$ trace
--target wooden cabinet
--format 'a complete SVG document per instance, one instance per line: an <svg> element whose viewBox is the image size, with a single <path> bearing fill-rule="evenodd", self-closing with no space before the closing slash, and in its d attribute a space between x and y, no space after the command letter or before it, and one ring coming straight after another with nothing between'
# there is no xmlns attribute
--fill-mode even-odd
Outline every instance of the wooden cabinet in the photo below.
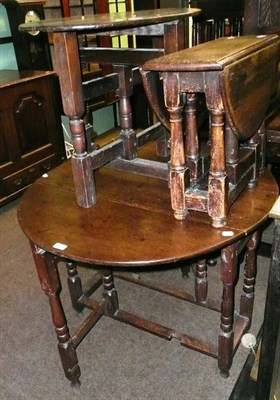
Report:
<svg viewBox="0 0 280 400"><path fill-rule="evenodd" d="M56 165L60 164L65 157L64 143L60 119L60 112L59 91L55 90L57 78L55 72L29 71L23 72L12 70L1 70L0 75L0 207L20 195L24 189L40 176Z"/></svg>

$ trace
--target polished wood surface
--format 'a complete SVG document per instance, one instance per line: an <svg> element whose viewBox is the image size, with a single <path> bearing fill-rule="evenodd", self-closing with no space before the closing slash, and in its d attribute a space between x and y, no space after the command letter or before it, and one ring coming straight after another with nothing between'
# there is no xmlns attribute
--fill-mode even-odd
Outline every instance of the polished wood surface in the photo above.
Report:
<svg viewBox="0 0 280 400"><path fill-rule="evenodd" d="M226 246L253 231L265 221L278 193L278 187L269 173L262 174L256 188L246 190L233 205L228 217L227 225L221 229L211 228L210 219L207 214L192 211L184 221L176 221L173 217L170 202L169 190L165 181L103 168L96 173L96 187L100 201L93 207L86 209L77 206L73 184L70 163L67 163L48 173L48 178L41 178L25 193L19 209L19 222L24 232L34 244L57 255L62 255L78 261L85 261L108 266L133 266L162 264L195 257ZM68 246L64 251L56 250L53 246L57 241ZM233 232L233 236L227 237L222 234L223 230ZM208 238L202 241L201 237Z"/></svg>
<svg viewBox="0 0 280 400"><path fill-rule="evenodd" d="M169 22L179 18L191 16L199 14L200 10L195 8L169 8L165 9L143 10L139 11L89 15L82 17L74 17L51 19L33 23L21 24L19 28L22 31L32 31L63 32L74 32L78 31L82 33L85 31L94 30L95 33L101 33L111 31L114 29L119 30L123 29Z"/></svg>
<svg viewBox="0 0 280 400"><path fill-rule="evenodd" d="M38 79L49 76L55 76L55 73L52 71L43 71L23 70L9 70L5 69L0 71L0 88L6 87L9 86L16 85L20 82L24 82L27 81L29 82L35 79Z"/></svg>
<svg viewBox="0 0 280 400"><path fill-rule="evenodd" d="M222 376L228 377L233 357L243 335L250 327L252 316L256 270L256 252L259 236L258 230L267 218L270 209L278 194L278 186L268 171L263 172L258 187L246 190L235 202L230 212L227 225L222 229L212 229L208 215L192 211L184 221L176 221L170 210L168 189L163 181L125 172L120 172L104 167L95 174L100 200L95 206L88 209L77 206L71 175L71 166L68 162L41 178L25 193L18 210L18 219L21 227L29 239L42 289L49 299L62 364L67 378L74 384L78 384L81 374L75 349L103 314L168 340L177 339L182 345L216 358ZM204 307L221 315L219 335L207 341L178 331L121 309L114 283L114 276L182 300ZM134 267L140 272L139 267L162 269L163 265L196 257L194 295L171 286L148 282L131 274L115 272L113 267ZM60 260L66 262L70 295L73 307L78 313L88 307L91 311L74 333L70 333L60 297L61 285L57 264ZM207 268L206 259L207 253L221 249L220 277L223 287L222 300L208 298ZM101 267L101 273L88 282L82 285L76 261ZM239 273L239 254L246 251L242 291L239 302L239 310L235 309L235 287ZM100 300L94 300L90 296L103 283L103 295Z"/></svg>

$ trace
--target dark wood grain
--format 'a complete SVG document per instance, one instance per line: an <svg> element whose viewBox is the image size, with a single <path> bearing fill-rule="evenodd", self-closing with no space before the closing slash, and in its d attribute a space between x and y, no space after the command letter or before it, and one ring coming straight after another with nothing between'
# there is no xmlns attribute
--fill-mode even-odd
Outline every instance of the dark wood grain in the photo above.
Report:
<svg viewBox="0 0 280 400"><path fill-rule="evenodd" d="M118 30L128 28L164 23L180 18L199 14L200 10L193 8L169 8L167 9L141 10L141 11L117 13L88 15L83 17L76 17L56 19L41 21L35 23L21 24L19 28L22 31L29 31L34 30L36 31L55 32L78 31L83 32L93 30L97 33L102 32L111 31L114 29Z"/></svg>
<svg viewBox="0 0 280 400"><path fill-rule="evenodd" d="M244 11L244 34L252 34L279 33L280 28L279 26L280 16L280 6L278 0L247 0L243 3L245 4Z"/></svg>
<svg viewBox="0 0 280 400"><path fill-rule="evenodd" d="M127 266L154 265L172 262L208 253L216 249L227 245L251 232L265 220L278 193L278 186L267 172L261 176L257 187L245 191L234 203L229 214L226 226L222 229L212 229L208 214L191 212L185 220L180 222L174 220L170 206L169 191L165 181L103 168L96 173L97 188L100 201L87 210L76 205L70 162L49 173L48 179L41 178L25 193L18 212L20 226L33 243L58 255L64 255L78 261L87 261L98 264L111 266L118 265ZM53 244L60 241L68 246L66 251L54 250ZM223 230L233 231L233 237L223 237L221 234ZM207 237L207 241L201 241L201 237ZM127 221L134 221L130 225ZM166 235L170 238L166 242ZM141 250L145 247L145 253ZM155 236L157 243L155 247Z"/></svg>
<svg viewBox="0 0 280 400"><path fill-rule="evenodd" d="M267 218L271 207L278 195L278 187L271 174L266 171L261 175L259 184L254 188L245 190L231 207L226 228L212 229L207 213L191 212L184 221L175 221L170 208L169 190L161 180L106 168L99 169L95 176L100 199L95 206L87 209L77 205L69 161L51 172L47 178L41 178L25 193L18 210L18 219L21 227L31 242L34 258L42 288L49 299L62 363L66 377L74 384L79 384L80 372L75 349L104 314L120 321L169 340L178 339L182 345L216 358L222 375L228 376L233 357L243 334L250 326L252 316L256 267L256 246L258 242L258 229ZM128 281L192 303L222 314L219 337L208 341L197 338L120 309L111 268L118 267L140 267L161 269L163 264L168 264L195 257L199 258L196 268L195 295L172 287L133 278L126 274L123 278ZM67 260L68 282L72 304L75 310L81 312L85 307L92 310L72 335L69 331L60 297L61 287L57 263L60 259ZM223 287L221 309L215 299L208 299L205 254L221 248L221 265L220 276ZM92 288L87 284L82 286L75 261L100 266L103 274L103 299L99 302L88 297L101 284L98 275L91 282ZM238 256L244 249L247 253L239 311L235 311L234 300L236 279L239 273ZM57 250L54 246L55 242L66 245L65 249ZM231 231L233 236L223 236L224 231ZM121 272L117 278L122 279Z"/></svg>

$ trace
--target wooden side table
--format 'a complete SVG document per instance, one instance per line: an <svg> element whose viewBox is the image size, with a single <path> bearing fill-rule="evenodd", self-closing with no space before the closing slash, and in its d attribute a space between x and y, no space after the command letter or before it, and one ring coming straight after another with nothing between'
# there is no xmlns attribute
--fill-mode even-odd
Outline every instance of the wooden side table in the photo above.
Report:
<svg viewBox="0 0 280 400"><path fill-rule="evenodd" d="M78 383L81 376L75 349L103 314L169 340L176 338L185 346L216 358L222 375L228 376L233 357L243 334L250 326L253 306L256 265L256 250L259 229L267 218L271 207L278 195L278 187L272 175L266 171L261 177L258 186L244 191L233 205L227 219L227 225L222 229L212 228L207 213L191 212L184 221L175 221L170 205L169 191L164 181L102 167L96 174L96 184L100 199L94 207L84 208L77 206L71 171L71 164L67 162L49 173L48 177L39 179L25 194L18 209L18 219L21 227L30 241L42 289L49 299L61 359L67 378L73 383ZM119 308L117 295L114 285L114 275L127 280L176 297L221 314L220 335L209 342L139 317ZM195 290L193 294L168 286L150 285L126 273L116 274L113 268L126 267L141 271L141 267L160 270L165 264L197 258ZM74 333L69 332L63 307L60 298L61 285L57 264L59 260L65 261L71 298L74 309L80 312L87 307L92 311ZM205 259L208 253L221 249L221 261L220 278L223 285L222 302L207 297L207 268ZM234 310L234 290L239 269L238 254L245 249L247 253L243 289L240 299L240 310ZM82 286L78 271L79 261L102 269L102 277L93 283L91 289L88 285ZM103 281L103 296L98 300L93 300L90 295Z"/></svg>
<svg viewBox="0 0 280 400"><path fill-rule="evenodd" d="M132 169L146 175L153 175L168 180L166 165L138 162L136 150L149 140L159 138L159 148L162 140L166 149L167 138L160 125L156 124L153 129L148 128L138 137L132 126L132 114L130 100L134 84L142 82L139 70L132 67L141 65L149 59L180 50L185 47L185 19L199 13L200 9L186 8L166 8L123 13L101 14L79 17L41 21L20 25L20 30L24 32L36 31L53 33L54 46L56 61L56 69L59 76L64 112L70 119L70 125L75 153L72 159L72 167L78 205L85 207L91 207L96 201L95 183L92 171L112 161L117 159L117 167L121 169ZM120 103L120 120L121 130L119 139L106 148L99 151L88 146L83 118L86 111L85 102L112 90L118 94ZM79 48L78 37L84 34L90 34L98 36L121 35L152 36L154 44L154 49L97 48L93 47ZM109 63L115 65L115 73L105 76L104 79L82 81L81 66L82 62L89 63Z"/></svg>
<svg viewBox="0 0 280 400"><path fill-rule="evenodd" d="M265 136L263 123L271 96L276 87L279 49L280 42L277 35L258 36L228 37L209 42L146 62L142 68L144 83L151 105L161 121L171 131L170 146L171 150L170 181L171 199L175 217L182 220L190 209L209 213L214 227L221 227L225 224L228 211L231 205L248 184L253 186L257 183L259 172L264 168ZM204 93L209 114L210 131L209 136L209 147L210 157L203 157L196 122L196 97L197 93ZM155 88L160 77L163 81L165 107ZM168 116L164 113L168 109Z"/></svg>

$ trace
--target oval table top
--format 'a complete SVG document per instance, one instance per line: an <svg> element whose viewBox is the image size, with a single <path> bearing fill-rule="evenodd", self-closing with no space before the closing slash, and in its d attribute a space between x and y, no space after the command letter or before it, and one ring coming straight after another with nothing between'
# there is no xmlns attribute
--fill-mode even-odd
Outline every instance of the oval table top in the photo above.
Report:
<svg viewBox="0 0 280 400"><path fill-rule="evenodd" d="M49 172L47 177L41 177L25 192L18 209L18 221L24 233L35 245L54 254L78 261L100 265L132 267L143 266L152 266L194 258L222 248L239 239L258 228L268 217L269 212L278 196L278 186L270 172L266 171L261 175L257 187L252 189L246 189L234 203L229 213L226 226L221 229L212 228L208 214L193 211L182 221L175 220L170 203L170 194L166 181L118 171L105 167L95 172L97 196L97 203L90 208L82 208L77 205L73 182L70 161Z"/></svg>
<svg viewBox="0 0 280 400"><path fill-rule="evenodd" d="M144 26L169 22L174 20L197 15L202 11L196 8L178 8L173 8L154 9L134 11L103 14L94 14L83 16L77 16L62 18L57 18L42 20L30 23L21 24L18 29L21 31L34 31L57 32L78 32L93 31L96 33Z"/></svg>

